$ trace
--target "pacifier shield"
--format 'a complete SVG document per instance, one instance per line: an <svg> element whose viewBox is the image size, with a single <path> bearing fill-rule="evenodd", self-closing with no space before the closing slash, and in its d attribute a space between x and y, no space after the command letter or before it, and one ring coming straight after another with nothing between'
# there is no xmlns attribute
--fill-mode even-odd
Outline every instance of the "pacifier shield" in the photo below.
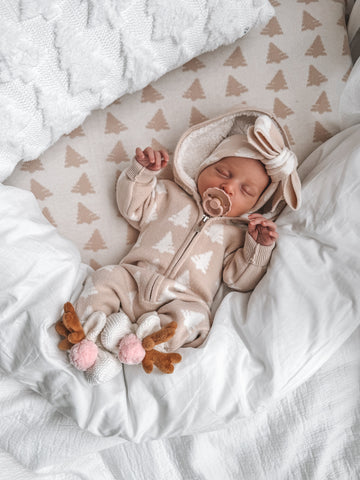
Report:
<svg viewBox="0 0 360 480"><path fill-rule="evenodd" d="M230 211L231 207L231 200L229 196L223 190L216 187L212 187L207 189L203 194L203 208L206 214L213 217L216 216L224 216Z"/></svg>

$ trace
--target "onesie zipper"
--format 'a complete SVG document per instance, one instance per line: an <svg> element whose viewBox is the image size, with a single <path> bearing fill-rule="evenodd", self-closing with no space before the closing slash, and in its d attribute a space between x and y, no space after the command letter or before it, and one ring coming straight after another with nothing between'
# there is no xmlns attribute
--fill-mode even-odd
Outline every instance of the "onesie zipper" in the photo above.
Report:
<svg viewBox="0 0 360 480"><path fill-rule="evenodd" d="M194 227L192 231L189 235L186 242L183 245L178 251L171 262L164 274L165 277L170 278L175 268L183 257L191 245L202 230L210 218L207 214L203 214L201 219L197 223Z"/></svg>
<svg viewBox="0 0 360 480"><path fill-rule="evenodd" d="M168 267L164 273L160 276L156 276L155 280L148 289L148 293L145 293L145 300L152 302L157 302L158 292L159 292L164 278L168 278L171 279L175 269L190 247L202 230L210 218L207 214L203 214L201 218L193 227L191 231L183 243L174 256Z"/></svg>

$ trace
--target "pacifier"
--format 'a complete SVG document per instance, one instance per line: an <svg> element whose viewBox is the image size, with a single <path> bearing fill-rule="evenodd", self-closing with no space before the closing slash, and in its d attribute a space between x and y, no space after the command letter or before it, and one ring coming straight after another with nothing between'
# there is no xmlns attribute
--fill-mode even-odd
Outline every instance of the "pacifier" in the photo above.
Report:
<svg viewBox="0 0 360 480"><path fill-rule="evenodd" d="M227 193L221 189L216 187L212 187L207 189L203 194L203 208L206 214L213 217L218 216L224 216L230 211L231 207L231 200Z"/></svg>

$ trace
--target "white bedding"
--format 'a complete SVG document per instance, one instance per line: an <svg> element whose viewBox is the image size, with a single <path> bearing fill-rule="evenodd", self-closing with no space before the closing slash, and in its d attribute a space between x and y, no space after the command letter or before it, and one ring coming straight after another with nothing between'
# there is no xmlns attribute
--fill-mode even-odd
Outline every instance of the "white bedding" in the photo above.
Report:
<svg viewBox="0 0 360 480"><path fill-rule="evenodd" d="M65 355L56 349L57 337L52 326L64 302L76 294L89 267L81 263L78 250L47 223L31 193L0 184L0 343L0 448L1 478L22 480L123 479L244 479L275 478L351 479L360 477L360 394L359 389L360 345L359 313L360 261L358 253L360 191L358 182L360 166L360 132L358 104L359 67L343 95L342 112L351 126L322 145L300 167L303 184L303 208L298 212L284 211L278 222L281 237L267 274L252 295L230 293L218 310L212 331L204 347L196 350L184 350L184 361L177 366L176 376L146 375L136 367L126 367L125 374L107 385L91 388L69 365ZM137 444L125 440L149 441Z"/></svg>
<svg viewBox="0 0 360 480"><path fill-rule="evenodd" d="M313 377L292 393L247 419L231 423L227 428L213 432L190 436L159 440L140 444L124 443L116 439L97 437L80 429L71 421L60 414L41 397L15 381L4 377L0 377L1 421L0 440L0 480L11 478L18 480L78 480L127 480L131 478L138 480L194 479L215 480L219 478L244 480L275 479L354 479L360 476L360 397L358 377L360 369L360 329L358 328L347 341L321 368Z"/></svg>
<svg viewBox="0 0 360 480"><path fill-rule="evenodd" d="M64 352L57 351L57 336L53 327L63 304L82 282L86 269L77 256L74 246L60 237L54 228L47 223L30 193L4 186L0 186L1 247L0 296L2 313L0 321L0 366L2 371L42 394L60 411L75 420L80 427L99 435L114 436L137 442L213 430L251 414L288 393L308 379L346 340L359 324L360 259L358 253L359 224L355 221L360 202L360 161L359 126L353 126L326 142L303 163L300 169L303 179L303 206L297 213L286 209L277 220L280 238L267 274L252 294L229 293L218 310L209 336L203 348L183 350L183 361L177 368L175 375L145 374L139 366L125 367L124 372L108 383L92 387L87 384L82 374L71 367Z"/></svg>

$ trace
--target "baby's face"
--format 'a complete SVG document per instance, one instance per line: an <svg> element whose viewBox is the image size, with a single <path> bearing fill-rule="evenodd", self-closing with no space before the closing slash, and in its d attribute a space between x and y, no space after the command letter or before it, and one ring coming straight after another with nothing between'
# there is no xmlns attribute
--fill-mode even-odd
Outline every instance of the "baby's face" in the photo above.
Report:
<svg viewBox="0 0 360 480"><path fill-rule="evenodd" d="M249 212L256 203L262 193L269 184L270 179L266 172L264 165L259 161L255 159L240 157L226 157L202 170L198 178L197 187L201 197L206 190L211 187L216 187L225 191L231 199L232 205L230 210L226 215L236 217Z"/></svg>

